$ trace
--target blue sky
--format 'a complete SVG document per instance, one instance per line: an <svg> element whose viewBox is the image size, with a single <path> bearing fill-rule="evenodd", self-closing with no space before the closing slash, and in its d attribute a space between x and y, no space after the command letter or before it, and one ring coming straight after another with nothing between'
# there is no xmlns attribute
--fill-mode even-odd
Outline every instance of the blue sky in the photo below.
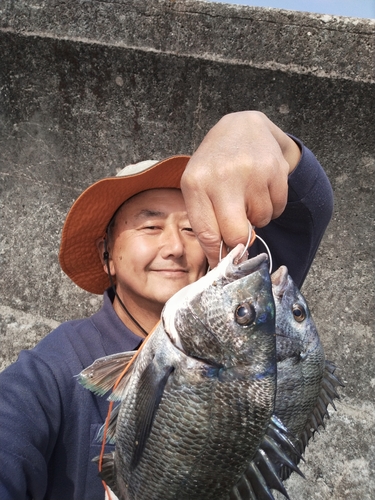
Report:
<svg viewBox="0 0 375 500"><path fill-rule="evenodd" d="M265 7L269 7L310 12L324 14L329 14L356 17L369 18L375 18L375 0L209 0L224 3Z"/></svg>

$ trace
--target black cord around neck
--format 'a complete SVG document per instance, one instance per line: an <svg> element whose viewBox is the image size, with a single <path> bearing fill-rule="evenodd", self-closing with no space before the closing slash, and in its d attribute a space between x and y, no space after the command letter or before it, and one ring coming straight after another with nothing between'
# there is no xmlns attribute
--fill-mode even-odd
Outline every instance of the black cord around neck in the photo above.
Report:
<svg viewBox="0 0 375 500"><path fill-rule="evenodd" d="M128 310L116 291L116 287L114 283L110 272L109 261L109 254L107 250L107 248L106 237L104 240L104 244L105 250L103 254L103 257L105 261L107 269L109 279L111 287L116 297L124 311L137 327L143 332L145 336L148 336L148 333L139 323Z"/></svg>

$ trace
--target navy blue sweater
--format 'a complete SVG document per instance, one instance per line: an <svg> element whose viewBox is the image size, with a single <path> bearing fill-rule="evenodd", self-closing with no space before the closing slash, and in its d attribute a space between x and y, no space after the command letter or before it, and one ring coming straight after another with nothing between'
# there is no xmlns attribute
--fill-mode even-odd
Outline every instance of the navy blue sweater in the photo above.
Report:
<svg viewBox="0 0 375 500"><path fill-rule="evenodd" d="M105 398L97 397L78 383L75 376L97 358L118 352L133 350L139 346L141 339L130 331L122 322L113 309L111 292L106 292L102 309L88 319L65 322L44 338L34 349L21 352L17 361L0 374L0 500L42 499L65 500L104 500L104 491L97 472L97 466L90 460L99 454L101 445L96 439L97 431L103 423L108 409L108 403ZM274 269L285 263L296 283L301 286L310 266L332 213L333 200L331 187L323 170L311 152L301 145L302 155L299 165L289 177L289 199L284 213L266 227L256 231L268 243L274 262ZM251 248L251 255L265 251L262 244L257 240Z"/></svg>

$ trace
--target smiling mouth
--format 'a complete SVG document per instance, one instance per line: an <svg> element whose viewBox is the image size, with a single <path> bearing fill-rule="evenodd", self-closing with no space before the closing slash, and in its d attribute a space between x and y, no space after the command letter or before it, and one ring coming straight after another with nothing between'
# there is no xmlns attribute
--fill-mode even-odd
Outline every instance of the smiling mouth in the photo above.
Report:
<svg viewBox="0 0 375 500"><path fill-rule="evenodd" d="M172 273L170 274L177 273L187 273L188 271L184 269L155 269L151 271L165 273Z"/></svg>
<svg viewBox="0 0 375 500"><path fill-rule="evenodd" d="M188 273L188 271L183 269L158 269L156 270L151 270L151 271L168 278L178 278L185 277Z"/></svg>

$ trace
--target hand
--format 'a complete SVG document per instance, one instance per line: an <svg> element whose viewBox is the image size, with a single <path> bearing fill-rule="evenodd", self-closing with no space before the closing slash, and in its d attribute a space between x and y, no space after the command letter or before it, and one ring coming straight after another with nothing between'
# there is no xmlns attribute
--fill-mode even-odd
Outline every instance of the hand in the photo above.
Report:
<svg viewBox="0 0 375 500"><path fill-rule="evenodd" d="M239 243L246 243L248 235L248 222L257 227L263 227L282 213L286 205L288 189L287 182L289 173L294 169L300 159L300 151L298 145L275 125L262 113L255 111L244 111L224 116L208 133L190 160L182 177L181 186L187 209L190 222L208 259L211 268L218 264L220 243L222 238L227 246L234 247Z"/></svg>

